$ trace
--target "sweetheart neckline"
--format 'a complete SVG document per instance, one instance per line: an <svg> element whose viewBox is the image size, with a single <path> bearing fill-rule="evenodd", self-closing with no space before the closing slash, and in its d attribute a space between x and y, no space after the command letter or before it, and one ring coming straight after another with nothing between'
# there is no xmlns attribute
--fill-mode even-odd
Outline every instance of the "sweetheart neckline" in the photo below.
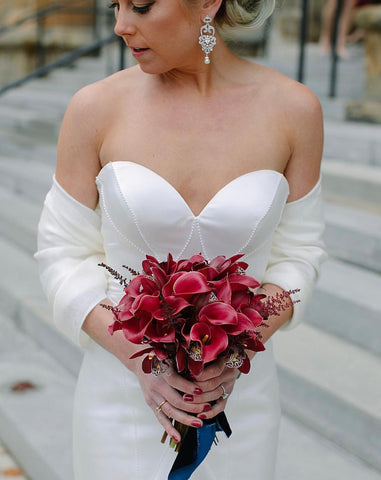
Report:
<svg viewBox="0 0 381 480"><path fill-rule="evenodd" d="M276 170L270 169L260 169L251 171L238 176L233 179L227 183L216 192L198 214L196 215L191 208L187 202L177 189L164 177L150 168L136 162L130 161L112 161L105 164L100 170L96 178L97 179L101 176L102 172L106 170L109 165L118 164L127 164L135 166L140 167L148 171L152 174L157 177L167 185L179 198L186 207L193 218L193 219L197 219L201 217L205 211L221 192L228 188L233 184L238 181L250 175L261 173L268 172L279 175L286 183L289 189L289 184L287 179L284 174Z"/></svg>

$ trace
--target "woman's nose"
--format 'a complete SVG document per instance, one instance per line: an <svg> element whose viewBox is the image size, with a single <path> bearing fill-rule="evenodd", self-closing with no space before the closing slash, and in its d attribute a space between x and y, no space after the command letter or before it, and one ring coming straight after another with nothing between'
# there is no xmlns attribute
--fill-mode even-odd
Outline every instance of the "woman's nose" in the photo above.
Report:
<svg viewBox="0 0 381 480"><path fill-rule="evenodd" d="M121 8L118 13L116 19L114 30L115 34L119 36L122 36L134 34L136 31L136 27L132 17L131 12L126 11L126 9Z"/></svg>

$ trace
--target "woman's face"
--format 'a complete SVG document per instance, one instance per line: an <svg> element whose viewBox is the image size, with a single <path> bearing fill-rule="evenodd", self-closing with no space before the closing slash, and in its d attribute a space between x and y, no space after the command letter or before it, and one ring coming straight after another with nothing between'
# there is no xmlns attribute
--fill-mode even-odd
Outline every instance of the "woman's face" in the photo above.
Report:
<svg viewBox="0 0 381 480"><path fill-rule="evenodd" d="M201 24L202 12L198 2L192 2L192 6L187 5L187 0L120 0L113 4L116 18L115 33L123 38L144 72L148 73L159 74L167 72L173 69L191 69L196 65L202 64L203 55L198 44L198 38Z"/></svg>

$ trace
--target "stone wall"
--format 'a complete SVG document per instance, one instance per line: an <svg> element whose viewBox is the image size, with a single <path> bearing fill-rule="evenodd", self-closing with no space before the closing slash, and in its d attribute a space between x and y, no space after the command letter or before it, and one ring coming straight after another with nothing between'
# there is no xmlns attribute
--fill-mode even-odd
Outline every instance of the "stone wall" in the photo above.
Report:
<svg viewBox="0 0 381 480"><path fill-rule="evenodd" d="M92 12L93 0L66 0L61 3L65 7L43 19L43 31L42 42L45 52L44 59L45 63L54 59L63 53L89 43L93 38L93 30L94 18ZM22 26L0 36L0 87L34 70L38 65L38 37L37 32L38 28L36 20L26 21ZM54 5L53 0L0 0L0 26L9 25L22 18L40 9ZM67 10L72 7L81 9L84 13Z"/></svg>
<svg viewBox="0 0 381 480"><path fill-rule="evenodd" d="M354 19L355 25L365 31L365 58L366 80L365 90L360 98L352 101L348 104L346 113L349 120L372 122L381 124L381 4L359 8L355 14Z"/></svg>
<svg viewBox="0 0 381 480"><path fill-rule="evenodd" d="M279 5L278 20L279 29L283 37L294 40L298 39L302 14L301 2L294 0L287 0ZM308 41L316 42L319 37L321 26L321 14L325 1L326 0L310 0L308 3Z"/></svg>

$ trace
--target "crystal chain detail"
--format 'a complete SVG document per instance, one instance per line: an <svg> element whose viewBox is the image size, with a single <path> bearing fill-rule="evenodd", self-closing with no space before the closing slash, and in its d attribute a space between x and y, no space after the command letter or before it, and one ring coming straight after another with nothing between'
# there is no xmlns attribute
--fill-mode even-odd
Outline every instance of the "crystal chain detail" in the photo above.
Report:
<svg viewBox="0 0 381 480"><path fill-rule="evenodd" d="M202 47L202 51L205 52L205 58L204 60L205 64L209 64L210 62L209 54L213 51L214 46L216 45L215 28L211 25L212 19L207 15L203 20L205 24L201 27L200 32L199 43Z"/></svg>

